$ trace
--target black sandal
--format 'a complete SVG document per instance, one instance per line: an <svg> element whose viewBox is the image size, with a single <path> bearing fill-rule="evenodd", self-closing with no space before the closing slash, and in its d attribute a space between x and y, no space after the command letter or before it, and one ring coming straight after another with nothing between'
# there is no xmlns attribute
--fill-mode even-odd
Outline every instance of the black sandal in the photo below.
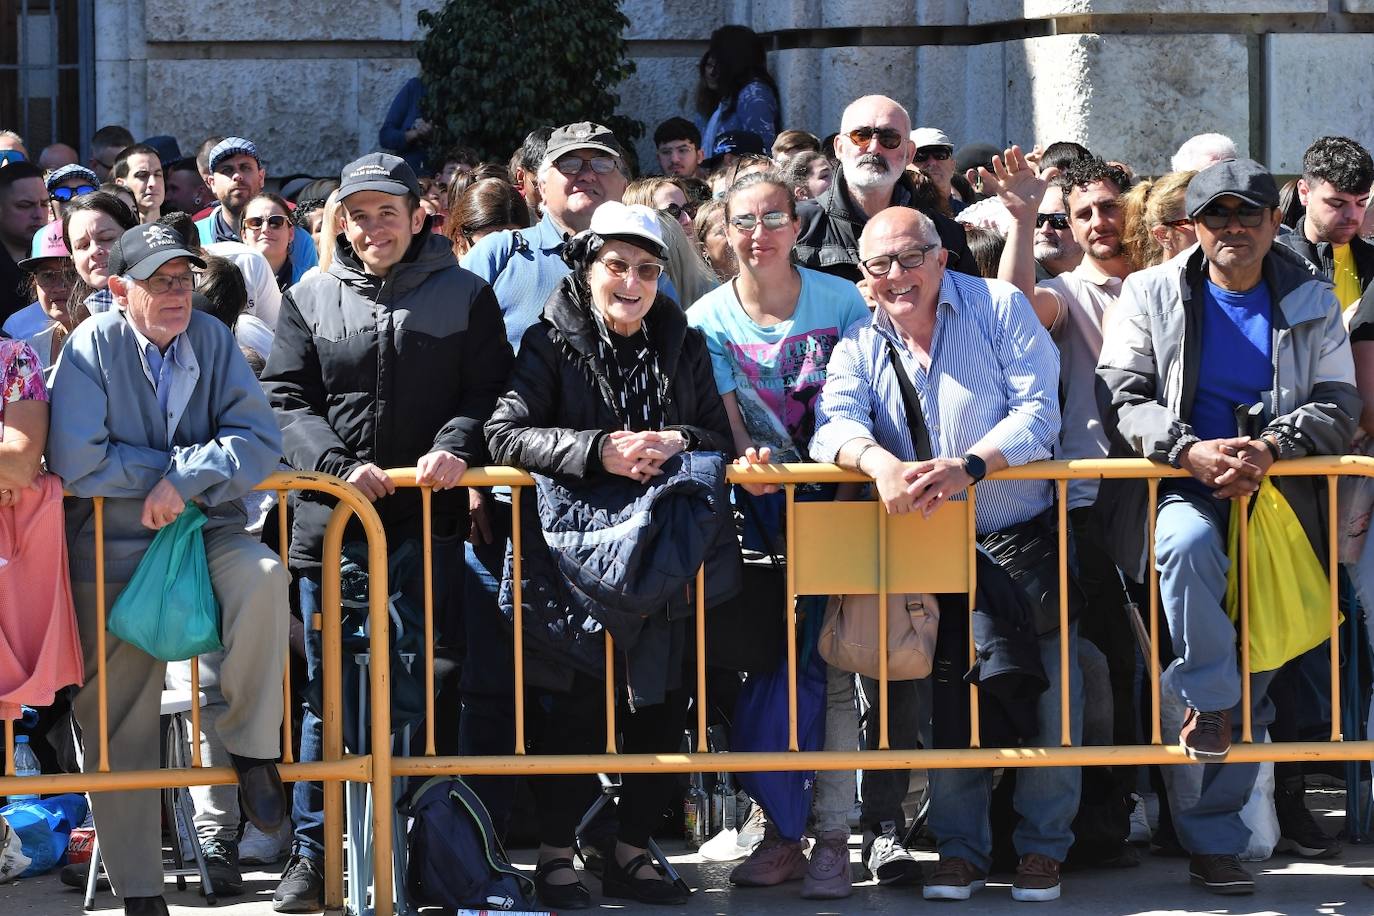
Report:
<svg viewBox="0 0 1374 916"><path fill-rule="evenodd" d="M537 894L541 902L552 909L561 910L588 909L591 905L591 894L587 887L579 880L569 884L554 885L547 882L547 876L553 872L566 868L576 873L573 862L570 858L556 858L538 864L535 872L534 879Z"/></svg>
<svg viewBox="0 0 1374 916"><path fill-rule="evenodd" d="M640 854L622 867L613 856L607 861L602 880L602 892L605 897L635 900L645 904L668 905L679 905L687 902L689 895L673 882L666 879L663 870L645 854ZM637 874L645 865L653 867L659 878L638 878Z"/></svg>

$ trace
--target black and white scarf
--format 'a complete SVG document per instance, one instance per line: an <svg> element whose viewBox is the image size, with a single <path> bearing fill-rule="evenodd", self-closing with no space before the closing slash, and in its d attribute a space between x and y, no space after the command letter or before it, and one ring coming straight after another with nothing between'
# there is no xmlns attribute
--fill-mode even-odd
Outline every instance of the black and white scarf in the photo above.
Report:
<svg viewBox="0 0 1374 916"><path fill-rule="evenodd" d="M625 429L636 431L661 429L665 422L658 355L650 343L646 323L630 336L618 335L611 331L598 313L592 309L597 331L596 340L598 361L605 367L613 398L612 406Z"/></svg>

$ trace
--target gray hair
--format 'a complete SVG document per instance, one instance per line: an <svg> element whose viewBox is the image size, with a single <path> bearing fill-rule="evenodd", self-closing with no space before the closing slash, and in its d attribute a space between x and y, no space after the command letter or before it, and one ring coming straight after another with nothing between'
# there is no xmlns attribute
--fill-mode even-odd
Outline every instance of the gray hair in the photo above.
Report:
<svg viewBox="0 0 1374 916"><path fill-rule="evenodd" d="M1235 142L1225 135L1213 132L1196 135L1185 141L1171 159L1171 171L1176 172L1200 170L1217 161L1237 158L1238 152Z"/></svg>

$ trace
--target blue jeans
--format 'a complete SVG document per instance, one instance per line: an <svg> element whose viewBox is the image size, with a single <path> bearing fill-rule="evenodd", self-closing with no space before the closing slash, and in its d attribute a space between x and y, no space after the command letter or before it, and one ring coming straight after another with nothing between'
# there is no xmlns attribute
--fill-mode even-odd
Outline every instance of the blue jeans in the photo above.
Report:
<svg viewBox="0 0 1374 916"><path fill-rule="evenodd" d="M992 839L989 812L993 778L993 769L931 769L928 774L930 798L929 824L938 841L940 856L964 858L985 873L991 868ZM1063 862L1074 840L1071 826L1080 804L1081 768L1042 766L1021 769L1017 774L1013 805L1021 817L1012 838L1018 855L1038 853ZM1041 661L1051 686L1039 696L1038 709L1039 729L1034 746L1055 747L1061 742L1059 633L1039 639ZM1072 744L1081 743L1082 681L1077 659L1077 623L1069 629L1069 678Z"/></svg>
<svg viewBox="0 0 1374 916"><path fill-rule="evenodd" d="M323 859L323 798L322 783L299 781L294 784L292 800L292 818L295 834L293 852L319 862ZM299 577L299 604L304 625L308 682L313 682L321 676L322 635L312 625L313 615L319 611L321 600L321 577L319 571ZM301 726L299 761L314 762L322 759L322 721L306 703Z"/></svg>

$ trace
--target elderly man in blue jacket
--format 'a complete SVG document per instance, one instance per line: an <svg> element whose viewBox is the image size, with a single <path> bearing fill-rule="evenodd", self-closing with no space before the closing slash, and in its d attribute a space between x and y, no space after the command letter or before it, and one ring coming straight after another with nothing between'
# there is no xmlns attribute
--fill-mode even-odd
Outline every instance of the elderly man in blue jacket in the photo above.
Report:
<svg viewBox="0 0 1374 916"><path fill-rule="evenodd" d="M216 726L238 775L243 812L265 832L274 832L285 817L285 797L276 767L283 705L275 686L281 683L288 637L288 574L272 552L244 530L246 516L241 498L276 467L282 439L270 407L227 326L191 308L192 266L205 267L174 231L153 223L126 231L112 252L110 287L118 308L86 320L69 338L53 375L48 463L76 497L68 511L71 570L88 677L74 708L86 732L85 767L99 767L96 625L95 528L90 497L104 497L106 602L111 605L133 573L158 530L173 522L191 501L200 505L209 520L203 529L210 577L222 614L223 661L216 673L228 708ZM164 914L160 811L156 791L97 792L91 797L97 825L108 841L101 849L108 875L128 914ZM159 765L159 715L165 663L108 634L105 647L110 765L119 770L153 769Z"/></svg>

